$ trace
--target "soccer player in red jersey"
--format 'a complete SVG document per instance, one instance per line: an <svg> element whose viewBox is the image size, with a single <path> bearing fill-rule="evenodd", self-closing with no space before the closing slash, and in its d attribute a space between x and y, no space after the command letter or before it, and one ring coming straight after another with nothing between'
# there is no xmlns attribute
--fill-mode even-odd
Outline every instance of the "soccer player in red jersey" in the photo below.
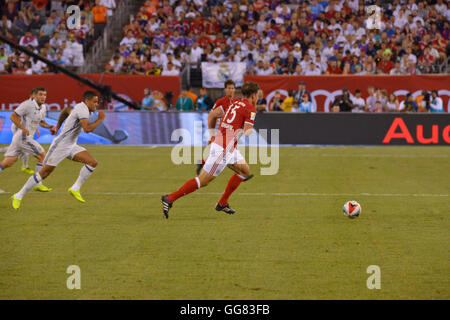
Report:
<svg viewBox="0 0 450 320"><path fill-rule="evenodd" d="M220 108L216 108L208 115L208 124L221 118L218 130L211 145L210 154L200 174L196 177L187 181L183 186L176 191L161 197L164 215L167 219L169 211L175 201L179 198L195 191L198 189L207 185L224 170L227 166L237 173L230 178L225 191L215 208L218 211L223 211L228 214L232 214L236 212L229 207L228 200L231 194L237 189L241 182L249 180L253 175L250 174L249 166L236 147L239 139L244 133L247 137L252 133L256 112L257 93L259 89L258 83L248 82L242 86L243 99L235 101L231 104L225 112Z"/></svg>
<svg viewBox="0 0 450 320"><path fill-rule="evenodd" d="M212 113L216 108L220 108L223 112L223 114L225 114L231 104L237 100L238 99L234 98L235 88L235 84L233 80L229 79L230 80L226 80L224 85L225 89L225 96L217 100L211 111ZM210 132L216 128L217 120L214 122L209 122L208 120L208 128ZM206 160L202 160L202 164L197 164L196 174L199 175L202 168ZM212 137L208 144L209 145L215 137Z"/></svg>

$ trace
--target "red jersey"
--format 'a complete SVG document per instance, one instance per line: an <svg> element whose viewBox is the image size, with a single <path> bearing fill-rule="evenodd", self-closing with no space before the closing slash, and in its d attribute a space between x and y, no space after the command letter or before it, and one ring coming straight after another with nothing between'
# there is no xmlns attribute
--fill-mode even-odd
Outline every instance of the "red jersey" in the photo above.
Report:
<svg viewBox="0 0 450 320"><path fill-rule="evenodd" d="M227 113L228 107L234 102L239 100L235 98L229 98L228 96L224 96L216 101L216 102L212 109L213 110L218 107L222 108L222 110L224 113L225 115L226 111Z"/></svg>
<svg viewBox="0 0 450 320"><path fill-rule="evenodd" d="M213 142L221 146L229 152L231 152L236 146L240 137L241 130L243 129L245 124L249 124L253 127L256 114L256 107L246 99L239 100L237 98L228 108L220 122L218 131Z"/></svg>
<svg viewBox="0 0 450 320"><path fill-rule="evenodd" d="M234 98L230 98L227 96L225 96L217 100L212 109L213 110L217 108L221 108L224 114L228 111L228 107L234 102L238 100L239 99ZM211 137L211 142L213 142L215 137ZM220 121L221 120L217 121L220 125Z"/></svg>

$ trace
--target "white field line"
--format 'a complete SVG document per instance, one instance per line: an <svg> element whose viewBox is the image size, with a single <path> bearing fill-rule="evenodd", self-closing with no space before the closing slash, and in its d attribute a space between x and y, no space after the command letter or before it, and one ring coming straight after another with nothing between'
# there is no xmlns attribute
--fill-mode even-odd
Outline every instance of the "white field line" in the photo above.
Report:
<svg viewBox="0 0 450 320"><path fill-rule="evenodd" d="M359 154L343 153L341 154L310 154L288 155L284 155L281 157L309 157L324 157L349 158L347 157L356 158L413 158L411 159L420 158L450 158L450 153L449 155L441 154L430 154L416 155L384 154ZM137 152L130 152L127 154L111 152L106 153L102 152L93 152L92 154L95 156L100 156L123 157L140 157L155 156L155 153L142 152L141 150ZM163 156L168 156L165 154L160 154Z"/></svg>
<svg viewBox="0 0 450 320"><path fill-rule="evenodd" d="M348 196L358 196L381 197L448 197L448 194L432 194L416 193L412 194L384 193L236 193L236 195L245 196L319 196L335 197ZM170 192L89 192L82 195L93 195L116 196L124 195L122 196L130 196L137 195L135 196L146 195L164 195ZM223 193L217 192L200 192L196 194L203 195L220 195ZM49 192L52 194L67 194L67 192ZM0 189L0 194L13 194L10 192L5 192ZM34 192L28 194L38 194L40 193L35 192Z"/></svg>

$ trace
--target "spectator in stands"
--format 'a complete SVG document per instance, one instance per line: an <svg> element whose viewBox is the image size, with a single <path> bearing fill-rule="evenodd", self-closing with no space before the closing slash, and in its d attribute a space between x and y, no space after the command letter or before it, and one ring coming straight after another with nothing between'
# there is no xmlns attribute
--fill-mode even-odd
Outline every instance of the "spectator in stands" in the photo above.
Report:
<svg viewBox="0 0 450 320"><path fill-rule="evenodd" d="M109 22L109 18L107 12L107 8L104 6L100 4L101 0L96 0L96 5L92 8L92 12L94 25L94 39L96 39L103 34L103 31L105 27Z"/></svg>
<svg viewBox="0 0 450 320"><path fill-rule="evenodd" d="M415 101L414 102L413 97L411 93L407 93L405 98L403 107L399 109L403 110L401 111L410 112L417 112L419 108Z"/></svg>
<svg viewBox="0 0 450 320"><path fill-rule="evenodd" d="M65 60L63 60L62 55L61 53L57 53L56 58L53 62L57 65L62 66L60 67L65 67L69 62Z"/></svg>
<svg viewBox="0 0 450 320"><path fill-rule="evenodd" d="M306 93L302 95L302 99L298 109L300 113L301 112L309 113L313 112L313 105L309 98L308 93L307 95Z"/></svg>
<svg viewBox="0 0 450 320"><path fill-rule="evenodd" d="M185 89L184 88L181 92L180 96L177 100L176 105L176 109L179 111L190 111L194 110L194 105L192 100L187 94L187 90Z"/></svg>
<svg viewBox="0 0 450 320"><path fill-rule="evenodd" d="M26 46L30 45L33 47L37 47L38 45L38 41L36 37L31 34L31 32L27 31L24 36L21 37L19 44L22 46Z"/></svg>
<svg viewBox="0 0 450 320"><path fill-rule="evenodd" d="M360 89L356 89L354 97L351 98L352 103L353 105L352 112L364 112L366 104L364 99L362 98L361 94L362 94Z"/></svg>
<svg viewBox="0 0 450 320"><path fill-rule="evenodd" d="M384 111L381 101L377 100L375 104L375 108L372 112L376 113L380 113L384 112Z"/></svg>
<svg viewBox="0 0 450 320"><path fill-rule="evenodd" d="M144 96L141 103L141 111L146 111L155 109L154 108L154 99L152 95L152 91L148 88L145 88L144 91Z"/></svg>
<svg viewBox="0 0 450 320"><path fill-rule="evenodd" d="M175 76L179 75L180 72L179 72L178 68L174 67L173 62L168 61L166 68L163 68L163 72L162 70L161 75L168 75L166 76L172 75L170 76Z"/></svg>
<svg viewBox="0 0 450 320"><path fill-rule="evenodd" d="M399 110L399 106L400 104L397 96L393 93L392 92L389 96L387 103L385 108L386 112L398 112Z"/></svg>
<svg viewBox="0 0 450 320"><path fill-rule="evenodd" d="M222 54L221 49L217 47L217 48L214 49L213 53L208 56L208 61L214 63L220 63L225 61L226 59L224 55Z"/></svg>
<svg viewBox="0 0 450 320"><path fill-rule="evenodd" d="M196 109L198 111L207 111L211 110L214 104L213 100L207 94L207 89L205 88L201 88L200 90L200 94L198 98L195 103Z"/></svg>
<svg viewBox="0 0 450 320"><path fill-rule="evenodd" d="M120 46L125 46L129 48L132 48L133 46L137 41L137 40L133 35L131 30L130 29L127 33L126 37L123 38L120 43Z"/></svg>
<svg viewBox="0 0 450 320"><path fill-rule="evenodd" d="M267 106L267 102L265 98L264 99L264 94L262 89L259 89L258 92L258 99L256 103L257 111L259 112L263 112L265 111Z"/></svg>
<svg viewBox="0 0 450 320"><path fill-rule="evenodd" d="M281 98L281 93L278 91L276 91L274 96L272 100L269 105L269 111L283 111L281 107L283 102Z"/></svg>
<svg viewBox="0 0 450 320"><path fill-rule="evenodd" d="M342 89L342 95L339 95L334 101L332 105L332 109L334 107L338 107L339 112L351 112L354 106L350 98L349 92L347 88Z"/></svg>
<svg viewBox="0 0 450 320"><path fill-rule="evenodd" d="M100 5L104 6L107 10L107 13L108 17L112 17L116 8L116 4L115 0L101 0L100 3Z"/></svg>
<svg viewBox="0 0 450 320"><path fill-rule="evenodd" d="M288 97L285 98L282 103L281 108L284 112L294 112L295 110L294 101L293 92L294 91L290 90L288 92Z"/></svg>
<svg viewBox="0 0 450 320"><path fill-rule="evenodd" d="M416 103L418 107L418 112L427 112L430 108L430 104L429 106L430 100L430 95L426 90L422 90L422 91L421 95L417 96L414 100Z"/></svg>
<svg viewBox="0 0 450 320"><path fill-rule="evenodd" d="M338 61L336 57L331 57L328 61L328 67L325 73L325 74L330 75L338 74L342 74L342 70L341 69L338 65Z"/></svg>
<svg viewBox="0 0 450 320"><path fill-rule="evenodd" d="M432 90L431 94L430 111L431 112L436 112L440 113L444 112L444 110L442 98L439 97L437 90Z"/></svg>
<svg viewBox="0 0 450 320"><path fill-rule="evenodd" d="M387 50L382 54L383 56L382 60L379 62L378 63L377 67L381 69L384 74L390 74L390 71L394 68L394 64L390 59L391 55L391 51L389 49L385 49Z"/></svg>
<svg viewBox="0 0 450 320"><path fill-rule="evenodd" d="M191 91L191 87L187 86L189 87L186 87L186 95L190 98L191 98L192 101L195 106L195 104L197 99L197 95Z"/></svg>
<svg viewBox="0 0 450 320"><path fill-rule="evenodd" d="M51 37L56 30L55 24L54 26L52 19L53 18L48 17L46 21L46 24L42 25L42 26L40 30L47 36Z"/></svg>
<svg viewBox="0 0 450 320"><path fill-rule="evenodd" d="M302 100L302 96L305 94L309 95L308 96L308 100L311 101L311 96L310 92L306 89L306 85L304 81L300 81L298 86L298 90L296 90L293 94L295 102L296 100L299 104Z"/></svg>
<svg viewBox="0 0 450 320"><path fill-rule="evenodd" d="M389 74L392 75L399 75L404 74L404 71L402 70L400 61L396 61L393 69L390 70Z"/></svg>

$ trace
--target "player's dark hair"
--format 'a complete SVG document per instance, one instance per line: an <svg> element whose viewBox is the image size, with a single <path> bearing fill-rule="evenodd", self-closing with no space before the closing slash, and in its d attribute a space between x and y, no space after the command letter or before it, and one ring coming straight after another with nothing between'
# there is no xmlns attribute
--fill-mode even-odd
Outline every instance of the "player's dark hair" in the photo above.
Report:
<svg viewBox="0 0 450 320"><path fill-rule="evenodd" d="M82 100L83 102L87 100L91 100L93 97L98 96L96 92L88 90L83 93Z"/></svg>
<svg viewBox="0 0 450 320"><path fill-rule="evenodd" d="M258 84L254 82L247 82L242 86L241 91L244 97L250 97L254 94L258 92L259 88L260 88Z"/></svg>
<svg viewBox="0 0 450 320"><path fill-rule="evenodd" d="M42 91L46 92L46 88L42 87L37 87L33 89L32 89L30 94L35 94L41 91Z"/></svg>
<svg viewBox="0 0 450 320"><path fill-rule="evenodd" d="M235 84L233 80L229 79L227 80L226 80L224 84L224 88L225 88L229 85L233 85L235 88Z"/></svg>

